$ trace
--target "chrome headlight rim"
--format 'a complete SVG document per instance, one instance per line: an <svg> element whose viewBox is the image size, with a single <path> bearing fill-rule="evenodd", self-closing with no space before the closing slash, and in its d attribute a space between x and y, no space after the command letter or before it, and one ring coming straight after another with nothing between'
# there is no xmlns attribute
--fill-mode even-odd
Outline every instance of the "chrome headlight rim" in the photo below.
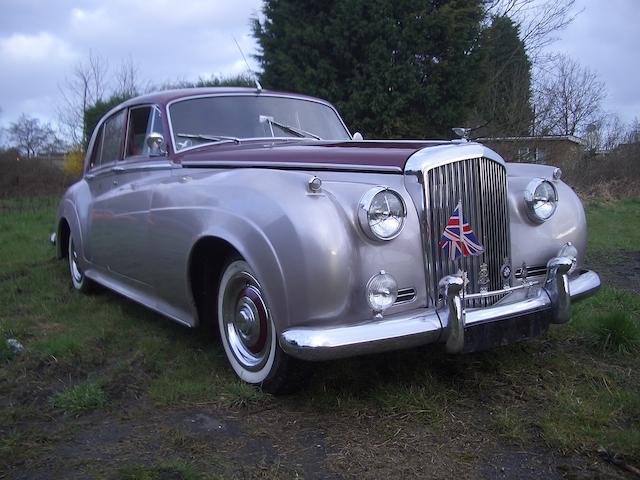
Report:
<svg viewBox="0 0 640 480"><path fill-rule="evenodd" d="M542 178L535 178L528 183L524 193L525 207L525 211L529 220L538 224L542 224L551 218L556 213L558 202L558 194L556 186L549 180ZM541 199L536 196L537 189L544 184L549 185L553 191L554 198L552 201L546 200L553 206L551 213L545 217L539 216L535 208L535 204Z"/></svg>
<svg viewBox="0 0 640 480"><path fill-rule="evenodd" d="M357 216L361 229L368 238L375 241L389 241L398 237L403 230L407 214L406 204L402 196L398 191L386 186L377 186L368 190L362 197L358 205ZM393 195L400 201L402 208L402 214L399 218L400 224L396 231L392 235L386 236L380 236L372 229L369 220L369 215L372 204L376 196L383 192L387 192Z"/></svg>

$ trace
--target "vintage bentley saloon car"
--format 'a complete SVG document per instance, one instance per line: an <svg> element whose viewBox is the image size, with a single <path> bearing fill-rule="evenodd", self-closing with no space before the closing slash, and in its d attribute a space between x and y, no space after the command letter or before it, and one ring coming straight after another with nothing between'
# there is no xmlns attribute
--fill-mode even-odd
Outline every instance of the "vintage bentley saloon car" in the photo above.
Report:
<svg viewBox="0 0 640 480"><path fill-rule="evenodd" d="M509 163L481 144L464 141L363 141L359 134L352 136L332 105L317 98L245 88L217 88L158 92L130 100L110 111L98 125L90 141L82 179L67 190L59 206L55 239L58 257L67 257L73 286L81 292L98 283L187 326L214 324L231 367L242 380L274 392L290 389L300 363L438 343L449 353L469 352L526 339L543 333L550 324L569 321L572 301L594 292L601 285L597 273L583 269L587 232L583 207L574 192L560 180L561 171L549 166Z"/></svg>

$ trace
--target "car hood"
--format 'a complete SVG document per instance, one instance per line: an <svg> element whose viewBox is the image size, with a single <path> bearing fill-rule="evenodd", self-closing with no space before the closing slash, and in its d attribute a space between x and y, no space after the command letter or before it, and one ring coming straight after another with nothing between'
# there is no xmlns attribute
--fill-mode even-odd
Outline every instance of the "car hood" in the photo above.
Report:
<svg viewBox="0 0 640 480"><path fill-rule="evenodd" d="M258 141L246 141L238 145L233 144L205 145L176 155L176 161L186 167L204 168L208 167L241 166L334 170L383 171L401 173L408 158L419 150L451 143L444 141L345 141L339 142L317 141L277 141L262 140Z"/></svg>

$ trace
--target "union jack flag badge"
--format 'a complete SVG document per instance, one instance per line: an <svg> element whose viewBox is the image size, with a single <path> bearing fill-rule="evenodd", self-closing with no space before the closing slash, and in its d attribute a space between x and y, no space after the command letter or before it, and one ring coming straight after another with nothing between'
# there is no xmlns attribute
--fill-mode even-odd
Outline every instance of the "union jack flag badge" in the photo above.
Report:
<svg viewBox="0 0 640 480"><path fill-rule="evenodd" d="M478 255L485 251L477 239L470 225L464 222L463 217L461 201L459 201L445 228L441 239L439 243L440 248L444 249L450 260L454 261L461 255L465 257Z"/></svg>

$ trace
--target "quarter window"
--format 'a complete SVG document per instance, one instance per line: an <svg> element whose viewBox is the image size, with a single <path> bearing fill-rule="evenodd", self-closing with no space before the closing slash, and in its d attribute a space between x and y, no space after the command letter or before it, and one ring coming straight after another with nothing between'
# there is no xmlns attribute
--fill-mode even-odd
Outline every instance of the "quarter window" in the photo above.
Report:
<svg viewBox="0 0 640 480"><path fill-rule="evenodd" d="M94 142L93 150L91 156L89 168L91 169L96 168L100 166L102 150L102 143L104 128L104 126L101 126L97 134L96 133L96 138Z"/></svg>

